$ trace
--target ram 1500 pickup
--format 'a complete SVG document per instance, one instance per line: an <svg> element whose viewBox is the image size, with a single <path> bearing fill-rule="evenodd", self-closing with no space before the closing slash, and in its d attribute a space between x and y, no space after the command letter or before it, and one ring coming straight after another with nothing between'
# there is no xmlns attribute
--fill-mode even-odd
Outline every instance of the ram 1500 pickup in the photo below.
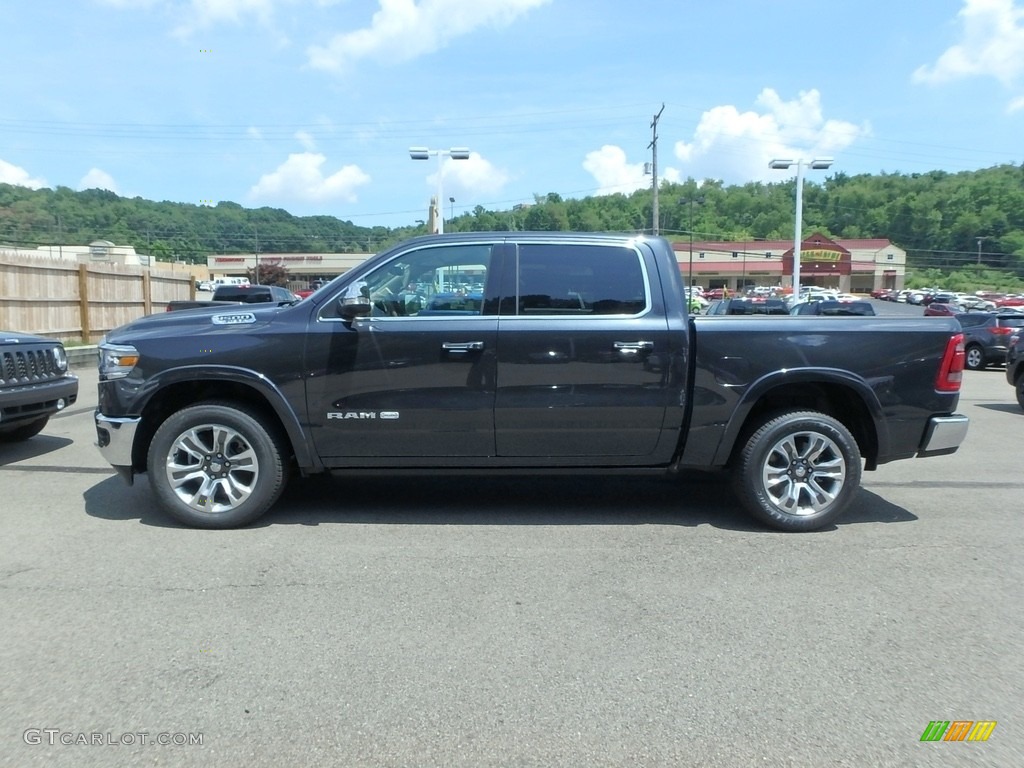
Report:
<svg viewBox="0 0 1024 768"><path fill-rule="evenodd" d="M414 239L377 255L296 305L232 307L148 316L112 331L100 346L99 402L95 417L100 451L126 480L147 471L152 492L165 511L188 525L217 528L245 525L266 512L280 495L290 472L621 473L729 470L737 499L763 524L790 531L813 530L833 523L858 491L862 471L893 460L953 453L965 437L969 420L956 412L964 362L963 336L953 318L691 317L686 308L679 267L666 240L639 236L554 233L463 233Z"/></svg>

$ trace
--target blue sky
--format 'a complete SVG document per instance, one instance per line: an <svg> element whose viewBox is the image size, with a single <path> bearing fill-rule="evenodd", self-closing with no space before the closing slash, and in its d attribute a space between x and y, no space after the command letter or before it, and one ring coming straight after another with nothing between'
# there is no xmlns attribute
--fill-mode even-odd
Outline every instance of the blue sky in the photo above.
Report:
<svg viewBox="0 0 1024 768"><path fill-rule="evenodd" d="M366 226L399 226L423 219L441 167L445 215L482 207L502 210L550 192L573 198L633 190L651 183L642 170L650 158L651 118L665 104L659 125L659 176L672 180L715 178L730 184L783 180L794 172L768 169L770 158L833 156L833 170L849 174L972 170L1024 159L1024 0L633 0L20 0L0 4L6 74L0 80L0 181L32 187L106 188L124 196L200 204L229 200L247 207L272 206L300 215L328 214ZM437 149L468 146L470 160L412 161L407 150L416 145Z"/></svg>

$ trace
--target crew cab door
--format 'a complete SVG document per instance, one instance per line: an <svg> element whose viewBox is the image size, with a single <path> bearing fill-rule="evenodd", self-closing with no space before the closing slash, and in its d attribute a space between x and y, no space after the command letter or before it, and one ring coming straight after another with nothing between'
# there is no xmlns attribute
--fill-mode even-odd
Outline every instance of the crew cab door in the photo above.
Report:
<svg viewBox="0 0 1024 768"><path fill-rule="evenodd" d="M549 462L565 464L565 457L587 457L587 463L646 463L654 456L667 459L677 435L663 436L666 408L673 389L668 325L657 269L650 252L638 246L561 242L520 242L504 261L499 318L495 422L498 457L533 457L531 464L543 464L546 457L563 457Z"/></svg>
<svg viewBox="0 0 1024 768"><path fill-rule="evenodd" d="M329 465L368 465L383 457L429 460L429 464L461 457L492 457L495 451L493 421L497 321L496 278L501 246L492 241L416 245L355 279L365 284L372 309L369 316L346 321L338 316L336 297L324 302L311 325L307 343L307 403L311 429L318 453Z"/></svg>

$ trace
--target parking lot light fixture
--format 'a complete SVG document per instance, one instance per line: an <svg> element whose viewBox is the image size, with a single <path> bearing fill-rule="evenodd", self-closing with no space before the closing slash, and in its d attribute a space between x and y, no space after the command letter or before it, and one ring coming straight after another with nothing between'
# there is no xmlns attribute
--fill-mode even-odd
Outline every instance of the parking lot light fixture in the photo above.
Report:
<svg viewBox="0 0 1024 768"><path fill-rule="evenodd" d="M442 176L443 178L443 158L447 156L454 160L468 160L470 156L470 150L466 147L454 147L447 149L433 149L421 146L409 147L410 158L414 160L426 160L435 155L438 159L438 173L436 205L437 233L442 235L444 231Z"/></svg>
<svg viewBox="0 0 1024 768"><path fill-rule="evenodd" d="M797 159L774 159L769 162L769 167L776 170L787 169L796 165L796 185L794 251L793 258L793 303L799 302L802 233L803 181L803 166L816 170L823 170L829 168L834 162L833 158L827 157L822 157L809 160Z"/></svg>

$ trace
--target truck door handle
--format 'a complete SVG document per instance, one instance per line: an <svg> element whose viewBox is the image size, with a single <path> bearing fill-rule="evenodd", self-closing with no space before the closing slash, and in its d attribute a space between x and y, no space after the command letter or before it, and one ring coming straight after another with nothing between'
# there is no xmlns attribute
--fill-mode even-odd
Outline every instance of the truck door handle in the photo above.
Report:
<svg viewBox="0 0 1024 768"><path fill-rule="evenodd" d="M643 351L649 351L654 349L654 342L649 341L627 342L616 341L613 345L616 350L628 354L634 354Z"/></svg>
<svg viewBox="0 0 1024 768"><path fill-rule="evenodd" d="M483 351L485 344L483 341L474 341L461 343L447 342L442 343L442 350L454 353L466 353L476 351Z"/></svg>

